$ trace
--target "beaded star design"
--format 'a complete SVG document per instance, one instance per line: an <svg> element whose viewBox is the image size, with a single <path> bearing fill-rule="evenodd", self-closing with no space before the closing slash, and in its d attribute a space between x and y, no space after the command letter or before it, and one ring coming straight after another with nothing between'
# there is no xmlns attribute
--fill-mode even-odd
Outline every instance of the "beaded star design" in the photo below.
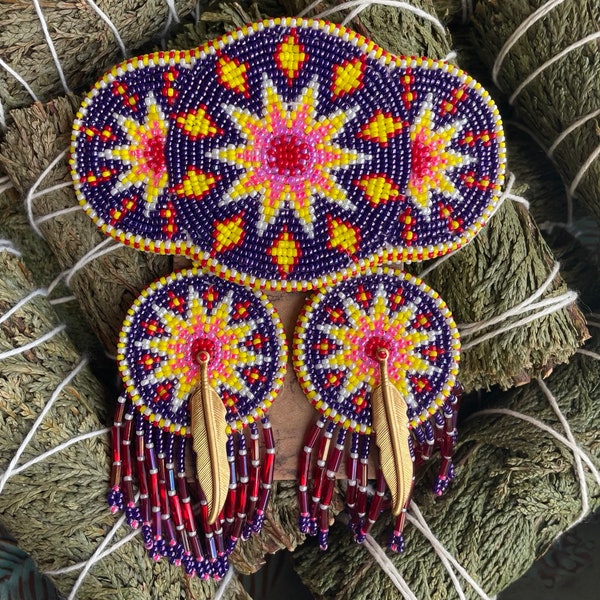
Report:
<svg viewBox="0 0 600 600"><path fill-rule="evenodd" d="M189 416L187 401L200 379L199 365L196 359L199 352L204 351L210 355L209 372L210 384L218 393L227 409L228 431L237 430L262 417L281 387L286 367L287 349L282 325L272 305L264 296L209 275L199 277L194 269L163 278L145 290L130 309L122 329L118 346L119 367L126 388L135 406L148 421L166 430L183 435L188 434Z"/></svg>
<svg viewBox="0 0 600 600"><path fill-rule="evenodd" d="M222 277L257 288L293 290L332 284L383 262L423 260L453 251L472 239L493 212L504 180L505 160L503 126L490 95L466 73L440 60L394 57L351 30L326 22L287 18L252 24L192 51L148 54L116 67L99 82L85 100L74 124L71 164L78 199L100 228L118 240L143 250L188 255Z"/></svg>
<svg viewBox="0 0 600 600"><path fill-rule="evenodd" d="M458 368L460 342L455 324L447 307L438 294L421 281L404 272L385 270L378 273L347 281L326 292L320 292L309 301L299 318L294 341L294 364L300 384L315 407L328 419L344 428L367 434L371 433L371 417L370 396L380 379L377 352L383 348L389 353L388 368L389 379L406 401L411 428L424 421L443 404L453 388Z"/></svg>

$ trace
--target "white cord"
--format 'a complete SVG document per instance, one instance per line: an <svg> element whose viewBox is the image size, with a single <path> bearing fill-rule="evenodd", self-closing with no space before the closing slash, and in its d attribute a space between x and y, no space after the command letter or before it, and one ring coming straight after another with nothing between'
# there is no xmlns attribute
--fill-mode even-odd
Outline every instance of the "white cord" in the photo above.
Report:
<svg viewBox="0 0 600 600"><path fill-rule="evenodd" d="M120 47L123 58L127 58L128 54L128 51L119 33L118 29L105 12L101 10L97 4L92 0L86 0L87 3L106 24L110 28L114 35L118 45Z"/></svg>
<svg viewBox="0 0 600 600"><path fill-rule="evenodd" d="M61 81L65 93L70 93L71 91L68 85L63 71L62 66L55 47L49 32L47 24L39 2L39 0L32 0L41 25L45 38L53 59Z"/></svg>
<svg viewBox="0 0 600 600"><path fill-rule="evenodd" d="M509 104L513 104L524 88L546 69L553 64L574 50L597 39L600 39L600 31L596 31L582 39L575 42L545 62L526 78L515 90L509 98Z"/></svg>
<svg viewBox="0 0 600 600"><path fill-rule="evenodd" d="M500 88L498 80L498 74L505 59L511 49L515 44L526 32L530 27L543 17L555 7L565 0L549 0L525 19L507 40L496 57L492 70L492 78L495 85Z"/></svg>
<svg viewBox="0 0 600 600"><path fill-rule="evenodd" d="M61 382L56 388L49 399L20 445L5 471L0 478L0 494L6 483L11 476L21 456L40 425L58 397L59 397L63 390L77 375L87 363L87 359L83 359ZM64 329L64 325L61 327Z"/></svg>

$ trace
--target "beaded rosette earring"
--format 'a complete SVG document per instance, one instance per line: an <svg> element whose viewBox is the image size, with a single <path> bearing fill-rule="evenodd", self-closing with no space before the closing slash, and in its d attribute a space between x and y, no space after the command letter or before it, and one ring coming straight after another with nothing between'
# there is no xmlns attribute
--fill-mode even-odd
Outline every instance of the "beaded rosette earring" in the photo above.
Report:
<svg viewBox="0 0 600 600"><path fill-rule="evenodd" d="M151 285L136 299L123 325L118 346L118 362L125 390L119 401L112 433L114 459L108 503L113 511L124 510L130 527L141 527L146 548L155 560L166 555L174 564L183 564L187 574L219 578L228 570L228 557L239 538L261 530L273 478L275 451L272 431L266 412L281 387L286 367L287 349L282 325L267 297L209 275L199 275L193 270L178 272ZM259 430L263 433L264 462L261 458ZM139 501L134 494L133 479L138 480Z"/></svg>
<svg viewBox="0 0 600 600"><path fill-rule="evenodd" d="M350 29L321 21L287 18L254 23L190 51L160 52L128 60L106 74L84 100L73 127L71 169L79 202L101 230L121 242L143 251L186 255L222 279L256 289L292 291L324 289L377 268L381 263L421 261L454 251L472 240L494 211L504 180L505 159L502 124L489 94L466 73L440 60L393 56ZM382 497L383 479L392 490L394 511L407 504L409 469L401 477L396 465L408 465L407 452L424 459L432 445L431 423L423 411L432 413L446 451L456 408L451 391L458 352L452 320L433 291L414 279L391 271L370 291L376 299L360 301L360 292L344 282L342 289L372 319L385 304L394 347L375 348L375 363L368 363L369 385L362 388L363 404L351 400L351 370L330 373L329 387L342 389L343 399L322 395L345 410L354 431L365 434L352 443L351 455L367 456L369 430L378 435L378 425L368 420L397 406L395 419L385 416L392 433L376 442L402 484L392 481L383 467L378 488ZM212 391L203 384L212 377L205 349L193 355L199 397L188 380L189 398L178 397L168 422L183 424L190 403L202 406ZM300 494L303 530L316 534L315 523L321 523L322 545L330 476L316 471L310 510L304 487ZM144 432L153 419L152 400L138 393L144 413L123 408L125 415L143 414L126 420L115 447L125 450L133 428ZM357 494L360 508L352 520L359 539L368 525L360 513L366 498ZM430 373L418 370L426 364L432 372L442 369L435 393L427 389ZM439 492L453 472L448 456L439 476ZM300 372L318 359L309 354L296 356ZM307 395L314 396L311 372L301 375ZM126 505L135 504L126 474L123 478ZM395 305L394 292L409 298L405 313ZM309 456L301 456L303 486L307 485ZM322 469L329 441L322 442L317 469ZM413 354L402 354L400 336L406 335ZM436 326L424 337L417 317ZM360 321L357 313L340 317L351 327ZM342 333L325 343L328 350L342 343ZM304 318L330 302L325 294ZM350 481L356 481L357 463L350 462ZM369 288L371 274L353 282ZM208 542L213 526L207 520L203 535ZM333 414L333 427L350 428ZM325 441L333 430L321 420ZM367 474L361 461L360 490ZM326 316L317 318L317 328L327 325ZM247 519L255 523L253 506L248 508ZM231 419L234 408L221 396ZM207 425L199 438L212 438ZM184 544L177 530L174 545ZM433 355L433 344L446 352ZM432 309L420 314L419 303ZM138 397L124 400L137 407ZM312 335L305 326L298 335ZM353 414L350 405L364 409Z"/></svg>
<svg viewBox="0 0 600 600"><path fill-rule="evenodd" d="M421 281L404 272L384 269L379 272L347 281L328 291L319 292L308 301L299 318L295 336L293 356L299 382L313 405L323 415L307 433L299 464L300 494L300 527L303 532L318 535L321 548L326 550L329 525L329 510L336 477L349 439L350 452L346 467L347 484L346 503L356 540L362 542L382 511L386 488L391 492L391 510L396 519L390 547L398 552L404 549L402 534L406 511L411 499L415 466L429 458L437 441L441 449L442 459L434 487L436 494L443 494L453 476L452 451L455 442L458 401L455 390L460 344L457 330L449 310L438 294ZM367 485L369 457L371 453L371 433L379 450L375 495L367 512ZM313 469L310 502L308 490L311 458L317 445L318 451Z"/></svg>

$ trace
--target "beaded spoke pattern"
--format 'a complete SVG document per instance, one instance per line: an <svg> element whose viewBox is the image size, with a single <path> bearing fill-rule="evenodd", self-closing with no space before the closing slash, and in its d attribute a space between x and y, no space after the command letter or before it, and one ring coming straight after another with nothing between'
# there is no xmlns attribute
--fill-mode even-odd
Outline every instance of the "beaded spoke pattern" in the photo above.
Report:
<svg viewBox="0 0 600 600"><path fill-rule="evenodd" d="M101 229L123 242L148 251L188 254L225 278L257 287L276 289L304 289L335 282L385 260L419 261L452 251L471 240L491 214L504 179L504 139L498 111L486 91L468 75L443 61L394 57L352 31L330 24L290 18L254 24L194 51L161 53L130 60L105 76L85 100L74 126L71 167L79 200Z"/></svg>
<svg viewBox="0 0 600 600"><path fill-rule="evenodd" d="M227 408L227 418L230 430L235 430L262 417L280 389L285 371L287 350L283 327L274 309L265 296L210 275L198 275L195 270L179 272L162 279L145 290L130 309L122 330L118 347L119 366L126 388L138 410L152 423L175 433L186 434L189 423L187 400L199 383L200 375L196 355L203 350L210 354L209 371L210 384L217 392Z"/></svg>
<svg viewBox="0 0 600 600"><path fill-rule="evenodd" d="M438 295L421 281L401 271L384 270L378 273L347 281L330 291L317 294L308 302L299 318L294 343L294 364L299 380L309 399L324 416L346 428L367 433L371 432L370 394L379 381L377 350L384 348L389 352L388 371L390 381L405 398L412 427L429 418L444 402L451 392L455 382L460 344L457 330L449 310Z"/></svg>

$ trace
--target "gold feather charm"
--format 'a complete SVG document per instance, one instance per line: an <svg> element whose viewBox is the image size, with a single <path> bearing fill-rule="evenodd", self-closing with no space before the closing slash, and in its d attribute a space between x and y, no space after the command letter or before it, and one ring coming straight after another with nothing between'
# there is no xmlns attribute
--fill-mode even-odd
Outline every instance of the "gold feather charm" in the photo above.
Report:
<svg viewBox="0 0 600 600"><path fill-rule="evenodd" d="M413 461L410 451L409 441L410 433L406 402L396 387L389 382L387 363L390 353L385 349L378 349L377 355L380 371L380 385L374 389L371 398L373 428L375 433L375 440L380 452L380 463L383 474L392 496L392 513L397 517L411 496L413 473Z"/></svg>
<svg viewBox="0 0 600 600"><path fill-rule="evenodd" d="M214 524L224 506L229 488L230 472L226 447L228 438L227 433L226 409L221 399L215 390L209 384L208 372L209 352L202 351L197 354L197 361L200 367L200 384L190 398L189 402L193 443L193 449L196 455L196 474L207 501L208 507L208 524Z"/></svg>

